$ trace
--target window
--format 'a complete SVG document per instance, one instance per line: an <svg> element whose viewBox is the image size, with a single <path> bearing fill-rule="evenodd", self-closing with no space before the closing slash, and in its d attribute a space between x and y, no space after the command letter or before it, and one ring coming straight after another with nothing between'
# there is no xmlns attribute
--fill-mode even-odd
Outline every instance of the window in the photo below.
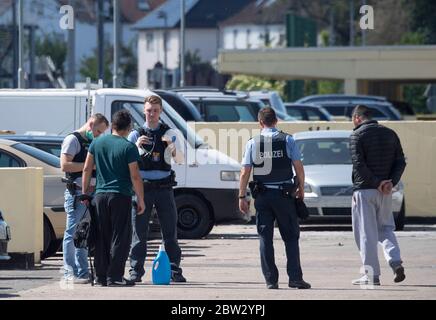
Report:
<svg viewBox="0 0 436 320"><path fill-rule="evenodd" d="M307 117L309 121L320 121L325 120L321 115L320 113L319 113L315 110L310 109L306 109Z"/></svg>
<svg viewBox="0 0 436 320"><path fill-rule="evenodd" d="M298 120L305 120L304 117L303 110L297 109L298 108L287 107L287 114L293 117Z"/></svg>
<svg viewBox="0 0 436 320"><path fill-rule="evenodd" d="M41 150L51 154L57 157L60 157L61 153L61 142L58 144L42 143L38 143L30 144L33 146Z"/></svg>
<svg viewBox="0 0 436 320"><path fill-rule="evenodd" d="M0 168L15 167L22 167L22 165L20 165L20 161L11 154L8 153L2 150L0 150Z"/></svg>
<svg viewBox="0 0 436 320"><path fill-rule="evenodd" d="M322 107L324 107L332 116L347 116L347 108L348 107L344 106L326 105Z"/></svg>
<svg viewBox="0 0 436 320"><path fill-rule="evenodd" d="M302 160L304 165L322 165L345 164L352 164L349 148L349 138L321 138L319 139L302 139L296 141L302 155Z"/></svg>
<svg viewBox="0 0 436 320"><path fill-rule="evenodd" d="M146 51L149 52L153 52L154 50L154 34L150 32L146 33Z"/></svg>
<svg viewBox="0 0 436 320"><path fill-rule="evenodd" d="M22 143L18 143L11 146L13 147L13 148L18 150L31 156L51 166L58 168L60 168L60 159L52 154L43 151L34 147Z"/></svg>
<svg viewBox="0 0 436 320"><path fill-rule="evenodd" d="M138 0L137 3L138 9L142 11L149 11L151 9L149 4L147 0Z"/></svg>
<svg viewBox="0 0 436 320"><path fill-rule="evenodd" d="M215 102L204 102L205 112L206 115L205 120L209 122L256 122L256 117L251 109L251 105L238 104L231 102L222 102L222 103L213 101Z"/></svg>

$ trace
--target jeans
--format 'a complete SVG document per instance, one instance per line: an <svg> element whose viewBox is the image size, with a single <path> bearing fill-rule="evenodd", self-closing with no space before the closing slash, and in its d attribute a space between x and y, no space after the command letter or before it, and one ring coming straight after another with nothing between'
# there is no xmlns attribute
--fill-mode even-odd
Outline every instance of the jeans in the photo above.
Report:
<svg viewBox="0 0 436 320"><path fill-rule="evenodd" d="M70 194L68 190L65 190L65 201L64 206L66 213L66 227L64 235L63 246L64 278L70 278L74 277L81 278L88 278L88 261L87 263L88 251L85 249L76 249L74 245L73 236L77 225L84 214L86 208L80 201L76 201L76 208L74 211L74 197ZM76 191L78 196L81 192Z"/></svg>

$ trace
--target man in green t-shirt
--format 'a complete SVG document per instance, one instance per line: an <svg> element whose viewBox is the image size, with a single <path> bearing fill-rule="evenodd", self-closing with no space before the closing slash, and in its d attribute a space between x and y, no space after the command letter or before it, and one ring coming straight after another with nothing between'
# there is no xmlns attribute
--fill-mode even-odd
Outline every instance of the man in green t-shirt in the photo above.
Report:
<svg viewBox="0 0 436 320"><path fill-rule="evenodd" d="M138 167L139 154L135 145L126 139L132 127L132 121L130 113L126 110L121 110L114 114L112 121L112 134L100 138L92 143L88 151L83 173L82 191L85 195L88 190L94 164L96 168L97 182L95 196L97 226L98 230L95 252L96 284L103 286L131 286L135 283L123 278L125 266L129 251L132 230L131 225L132 195L136 194L138 201L136 211L138 215L143 214L145 206L143 199L143 186Z"/></svg>

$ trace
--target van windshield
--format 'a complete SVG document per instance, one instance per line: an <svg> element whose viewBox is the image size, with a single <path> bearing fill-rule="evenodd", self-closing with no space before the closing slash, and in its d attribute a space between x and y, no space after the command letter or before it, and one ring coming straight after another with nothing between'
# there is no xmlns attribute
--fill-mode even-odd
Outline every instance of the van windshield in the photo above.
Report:
<svg viewBox="0 0 436 320"><path fill-rule="evenodd" d="M195 148L198 148L202 146L206 146L204 142L195 132L181 116L170 106L167 102L163 101L164 112L170 119L174 123L177 128L183 135L185 139L187 139L188 143L195 145ZM143 110L144 106L143 103L135 102L127 102L135 111L141 118L143 114Z"/></svg>

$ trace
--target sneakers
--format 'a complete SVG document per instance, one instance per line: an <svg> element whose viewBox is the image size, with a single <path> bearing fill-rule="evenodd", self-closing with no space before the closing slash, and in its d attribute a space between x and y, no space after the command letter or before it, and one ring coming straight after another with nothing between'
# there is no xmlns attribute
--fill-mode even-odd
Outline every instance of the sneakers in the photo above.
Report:
<svg viewBox="0 0 436 320"><path fill-rule="evenodd" d="M171 282L179 283L183 283L187 282L186 278L182 275L182 273L172 271L171 274Z"/></svg>
<svg viewBox="0 0 436 320"><path fill-rule="evenodd" d="M106 287L107 285L107 284L106 280L102 280L96 279L94 281L94 286L99 287Z"/></svg>
<svg viewBox="0 0 436 320"><path fill-rule="evenodd" d="M267 289L279 289L278 283L274 283L272 284L267 284Z"/></svg>
<svg viewBox="0 0 436 320"><path fill-rule="evenodd" d="M107 286L110 287L130 287L135 285L135 282L125 278L124 278L120 281L108 281Z"/></svg>
<svg viewBox="0 0 436 320"><path fill-rule="evenodd" d="M366 274L361 277L361 278L353 280L352 279L352 284L355 285L375 285L380 286L380 283L379 276L375 276L372 278L371 278Z"/></svg>
<svg viewBox="0 0 436 320"><path fill-rule="evenodd" d="M79 278L75 277L73 280L73 283L76 284L88 284L90 283L90 279L88 278Z"/></svg>
<svg viewBox="0 0 436 320"><path fill-rule="evenodd" d="M133 275L129 275L128 279L127 277L126 280L136 283L141 283L142 281L141 277L140 277Z"/></svg>
<svg viewBox="0 0 436 320"><path fill-rule="evenodd" d="M310 289L311 287L311 285L303 280L290 280L288 285L290 288L303 289Z"/></svg>
<svg viewBox="0 0 436 320"><path fill-rule="evenodd" d="M394 281L395 283L402 282L406 277L404 271L404 267L402 265L398 265L400 266L395 267L393 271L394 273Z"/></svg>

